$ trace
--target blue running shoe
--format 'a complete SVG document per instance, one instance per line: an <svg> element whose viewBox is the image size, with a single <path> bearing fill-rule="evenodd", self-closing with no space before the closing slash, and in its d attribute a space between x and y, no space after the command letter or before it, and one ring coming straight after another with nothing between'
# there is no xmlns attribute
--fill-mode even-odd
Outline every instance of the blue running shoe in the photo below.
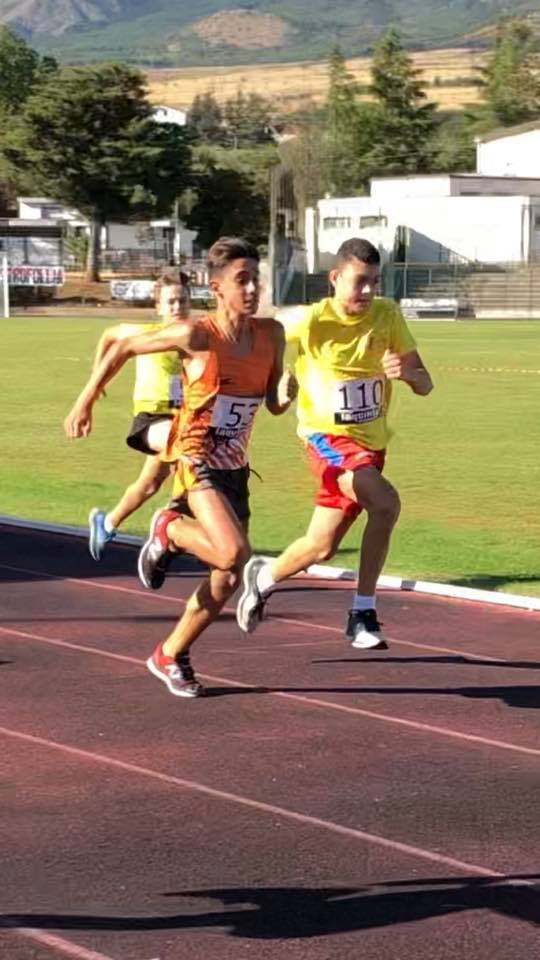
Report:
<svg viewBox="0 0 540 960"><path fill-rule="evenodd" d="M97 561L101 561L106 545L115 539L116 531L106 531L105 524L106 512L97 508L93 508L89 515L89 550L92 558Z"/></svg>

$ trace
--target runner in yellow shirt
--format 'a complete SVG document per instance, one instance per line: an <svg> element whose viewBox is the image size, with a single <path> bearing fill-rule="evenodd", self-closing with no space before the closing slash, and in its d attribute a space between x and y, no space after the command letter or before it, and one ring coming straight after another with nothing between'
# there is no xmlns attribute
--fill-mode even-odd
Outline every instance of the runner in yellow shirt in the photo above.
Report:
<svg viewBox="0 0 540 960"><path fill-rule="evenodd" d="M318 562L330 559L364 507L368 516L361 546L357 590L348 618L346 636L357 649L383 648L387 646L376 612L375 587L388 551L391 534L400 512L399 494L382 475L389 434L387 419L393 380L404 380L416 394L427 395L433 385L398 305L392 300L375 296L380 278L380 256L375 246L359 237L345 242L338 251L335 268L329 273L335 295L300 311L286 326L287 339L298 344L296 375L299 383L298 406L298 431L320 482L314 513L306 534L292 544L271 563L254 556L244 568L244 588L238 604L237 619L242 630L252 632L261 617L265 602L276 584Z"/></svg>
<svg viewBox="0 0 540 960"><path fill-rule="evenodd" d="M171 471L171 465L161 461L160 453L165 449L172 420L181 403L181 363L177 351L136 357L135 383L133 397L133 421L125 442L133 449L147 456L137 479L128 486L118 502L108 512L98 507L92 509L89 516L89 547L92 557L97 561L101 559L107 545L115 538L118 527L160 489ZM189 315L189 277L176 267L166 267L155 288L156 307L159 321L148 324L121 324L105 330L98 344L94 361L94 370L98 368L109 349L120 341L139 334L158 331L170 323L184 319Z"/></svg>

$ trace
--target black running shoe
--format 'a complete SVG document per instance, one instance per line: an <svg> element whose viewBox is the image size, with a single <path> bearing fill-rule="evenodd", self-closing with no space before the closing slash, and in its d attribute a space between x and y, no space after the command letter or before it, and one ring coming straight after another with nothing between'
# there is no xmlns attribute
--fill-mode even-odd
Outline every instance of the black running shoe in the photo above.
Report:
<svg viewBox="0 0 540 960"><path fill-rule="evenodd" d="M388 644L384 635L381 629L381 625L377 618L376 609L368 609L366 610L353 610L349 611L346 632L346 638L350 640L353 647L359 649L387 649Z"/></svg>

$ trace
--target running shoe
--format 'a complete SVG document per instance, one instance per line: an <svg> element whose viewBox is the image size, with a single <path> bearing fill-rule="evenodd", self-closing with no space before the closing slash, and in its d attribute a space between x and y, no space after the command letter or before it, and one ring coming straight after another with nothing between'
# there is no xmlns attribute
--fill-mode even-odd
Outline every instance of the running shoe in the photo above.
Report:
<svg viewBox="0 0 540 960"><path fill-rule="evenodd" d="M169 523L178 518L178 514L168 509L163 509L155 512L152 519L148 538L141 549L138 559L138 572L140 580L147 589L159 589L164 583L167 571L173 558L177 551L170 551L170 542L167 536L167 528Z"/></svg>
<svg viewBox="0 0 540 960"><path fill-rule="evenodd" d="M365 610L353 610L349 611L345 637L350 640L353 647L359 649L387 649L388 645L385 637L381 629L381 625L377 618L376 610L372 609Z"/></svg>
<svg viewBox="0 0 540 960"><path fill-rule="evenodd" d="M263 618L265 605L269 595L263 595L258 588L257 583L258 574L267 561L260 557L254 556L245 565L243 573L243 591L239 599L237 607L237 622L242 632L252 633Z"/></svg>
<svg viewBox="0 0 540 960"><path fill-rule="evenodd" d="M89 550L92 558L97 561L101 561L106 545L115 539L116 535L116 530L108 531L105 526L106 512L97 508L93 508L89 515Z"/></svg>
<svg viewBox="0 0 540 960"><path fill-rule="evenodd" d="M188 656L184 656L178 661L163 653L162 644L159 644L153 654L146 662L150 672L165 683L170 693L176 696L191 698L201 697L204 693L204 688L196 678Z"/></svg>

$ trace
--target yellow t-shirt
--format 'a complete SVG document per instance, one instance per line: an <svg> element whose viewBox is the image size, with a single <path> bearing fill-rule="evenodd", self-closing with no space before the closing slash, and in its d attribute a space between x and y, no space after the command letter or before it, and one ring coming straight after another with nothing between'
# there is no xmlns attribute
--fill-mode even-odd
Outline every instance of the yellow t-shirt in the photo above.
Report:
<svg viewBox="0 0 540 960"><path fill-rule="evenodd" d="M181 360L177 352L155 353L135 357L135 381L133 395L133 409L134 415L144 412L149 413L167 413L172 414L180 407L182 398L181 375ZM160 329L164 325L158 322L151 324L121 324L121 337L131 336Z"/></svg>
<svg viewBox="0 0 540 960"><path fill-rule="evenodd" d="M296 362L296 374L299 384L297 411L299 435L304 439L315 433L350 436L369 449L380 450L386 447L389 437L387 414L391 393L391 384L383 374L382 357L387 349L403 355L417 348L397 303L387 298L375 298L368 311L360 316L348 316L340 313L334 299L327 298L298 312L289 320L284 320L287 341L298 341L298 356Z"/></svg>

